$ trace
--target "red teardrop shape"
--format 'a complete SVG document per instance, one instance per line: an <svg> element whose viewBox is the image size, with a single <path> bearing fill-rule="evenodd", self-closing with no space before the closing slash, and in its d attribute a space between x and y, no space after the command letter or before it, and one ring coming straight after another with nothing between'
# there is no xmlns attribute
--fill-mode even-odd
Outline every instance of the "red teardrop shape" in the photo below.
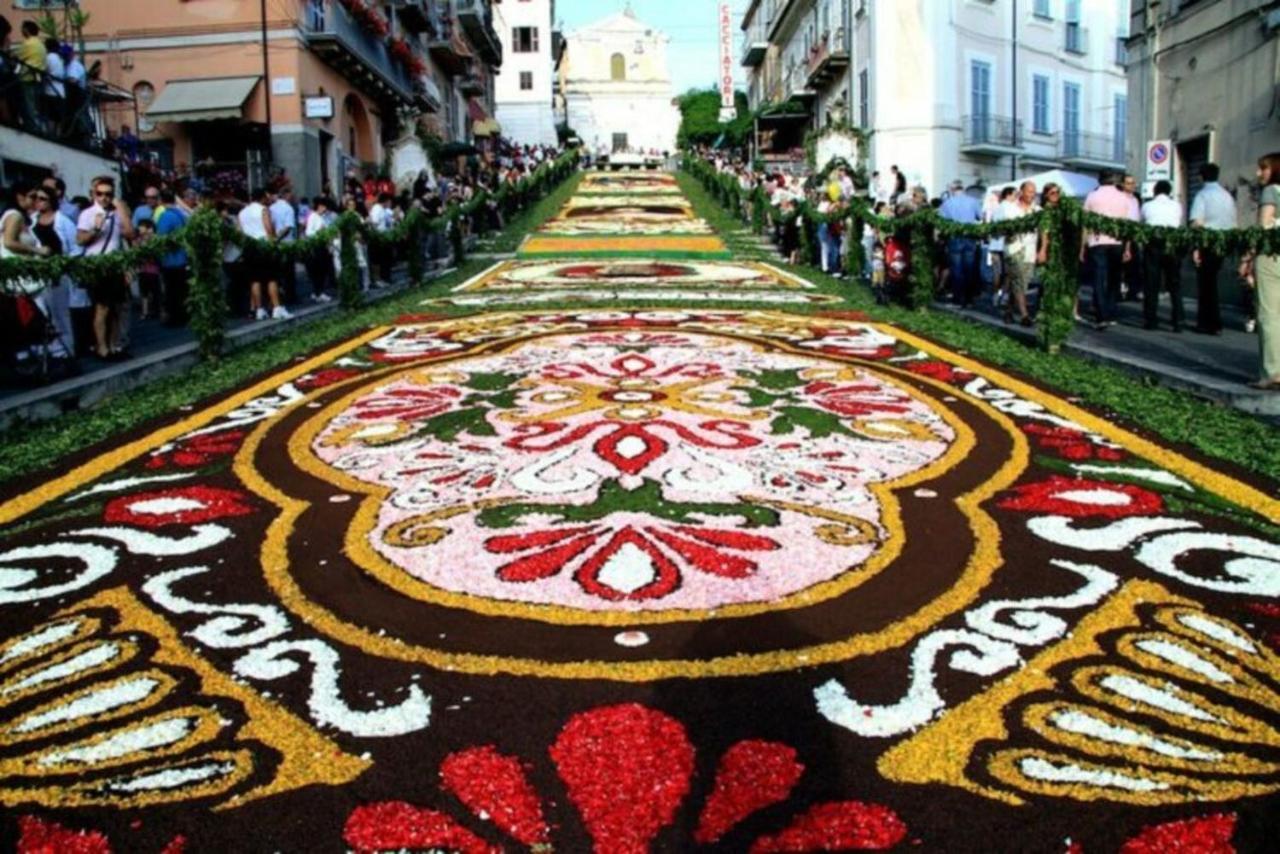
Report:
<svg viewBox="0 0 1280 854"><path fill-rule="evenodd" d="M750 850L752 854L770 854L774 852L803 852L889 849L906 837L907 827L894 811L883 805L852 801L819 804L794 820L791 825L780 833L758 839Z"/></svg>
<svg viewBox="0 0 1280 854"><path fill-rule="evenodd" d="M1237 818L1236 814L1216 814L1203 817L1166 823L1145 828L1121 847L1120 854L1166 854L1170 852L1184 852L1190 854L1232 854L1236 851L1232 842Z"/></svg>
<svg viewBox="0 0 1280 854"><path fill-rule="evenodd" d="M500 848L490 846L483 840L445 814L402 802L383 802L357 807L349 816L344 828L344 840L358 854L409 849L439 848L466 854L496 854Z"/></svg>
<svg viewBox="0 0 1280 854"><path fill-rule="evenodd" d="M643 854L658 831L671 822L687 793L694 764L694 750L681 723L662 713L634 703L599 708L573 716L564 726L551 749L551 757L568 790L569 798L582 816L596 852L611 854Z"/></svg>
<svg viewBox="0 0 1280 854"><path fill-rule="evenodd" d="M791 793L803 773L804 766L797 761L795 750L786 744L759 740L741 741L729 748L721 759L716 774L714 788L703 808L694 840L702 846L716 842L733 827L755 812L785 800Z"/></svg>
<svg viewBox="0 0 1280 854"><path fill-rule="evenodd" d="M546 845L549 840L549 832L536 791L529 782L519 760L501 754L492 744L451 754L441 765L442 785L480 818L490 820L513 838L527 846Z"/></svg>

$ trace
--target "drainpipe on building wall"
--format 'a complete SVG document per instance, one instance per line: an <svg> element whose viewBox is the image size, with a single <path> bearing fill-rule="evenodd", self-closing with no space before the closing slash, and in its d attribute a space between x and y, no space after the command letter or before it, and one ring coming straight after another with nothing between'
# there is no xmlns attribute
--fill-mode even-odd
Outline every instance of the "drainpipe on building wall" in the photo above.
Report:
<svg viewBox="0 0 1280 854"><path fill-rule="evenodd" d="M1013 0L1012 7L1012 37L1011 46L1012 60L1011 64L1012 72L1012 107L1011 128L1013 153L1011 159L1011 169L1010 180L1016 180L1018 176L1018 159L1017 148L1019 144L1018 123L1018 0Z"/></svg>
<svg viewBox="0 0 1280 854"><path fill-rule="evenodd" d="M269 69L267 18L267 11L266 0L260 0L261 32L261 43L263 70L263 79L266 123L267 129L267 141L265 157L267 164L271 164L273 160L273 146L271 88Z"/></svg>

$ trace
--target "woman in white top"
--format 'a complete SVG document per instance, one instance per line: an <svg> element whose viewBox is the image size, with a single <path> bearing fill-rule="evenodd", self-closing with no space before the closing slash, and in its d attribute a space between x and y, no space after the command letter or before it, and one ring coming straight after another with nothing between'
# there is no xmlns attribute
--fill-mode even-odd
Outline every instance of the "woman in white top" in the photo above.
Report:
<svg viewBox="0 0 1280 854"><path fill-rule="evenodd" d="M39 243L29 224L28 217L34 205L34 187L27 181L18 181L12 187L5 212L0 218L0 259L43 257L50 255L50 250ZM35 278L23 277L4 281L3 286L7 292L24 295L30 298L43 310L40 299L48 283ZM20 344L15 354L20 360L32 354L25 344Z"/></svg>
<svg viewBox="0 0 1280 854"><path fill-rule="evenodd" d="M255 192L251 203L241 210L238 219L241 231L253 241L258 241L259 246L252 242L247 246L244 255L245 274L250 283L250 309L256 320L266 320L269 314L263 303L263 281L267 286L267 295L272 308L271 317L279 319L288 319L290 314L280 301L276 264L270 253L269 244L275 242L275 233L269 210L270 192L264 187Z"/></svg>

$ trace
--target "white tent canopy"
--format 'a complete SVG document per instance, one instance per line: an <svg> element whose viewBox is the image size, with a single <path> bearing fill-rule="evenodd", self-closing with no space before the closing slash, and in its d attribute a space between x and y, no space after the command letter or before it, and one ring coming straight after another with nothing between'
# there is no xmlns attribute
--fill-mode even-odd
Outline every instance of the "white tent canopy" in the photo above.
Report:
<svg viewBox="0 0 1280 854"><path fill-rule="evenodd" d="M1041 192L1046 184L1054 183L1063 189L1065 195L1076 198L1082 198L1098 187L1098 181L1094 178L1084 174L1058 169L1054 169L988 188L988 192L994 191L999 193L1006 187L1018 188L1024 181L1031 181L1036 185L1037 194Z"/></svg>

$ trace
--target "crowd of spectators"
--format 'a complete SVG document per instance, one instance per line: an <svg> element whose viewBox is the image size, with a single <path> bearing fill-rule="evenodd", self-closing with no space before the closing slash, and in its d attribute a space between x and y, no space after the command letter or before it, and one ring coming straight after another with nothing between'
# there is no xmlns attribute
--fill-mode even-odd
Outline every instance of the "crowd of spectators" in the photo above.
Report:
<svg viewBox="0 0 1280 854"><path fill-rule="evenodd" d="M17 126L33 134L80 143L88 142L93 133L93 124L89 109L89 74L74 46L43 32L35 21L24 20L16 33L8 19L0 14L0 123Z"/></svg>
<svg viewBox="0 0 1280 854"><path fill-rule="evenodd" d="M849 233L848 220L820 221L816 229L820 269L838 278L846 278L851 241L861 240L865 266L851 273L868 281L882 300L892 295L895 284L904 286L911 260L908 248L894 231L891 221L930 206L945 220L963 224L991 223L1021 218L1061 203L1068 188L1049 182L1040 187L1031 181L992 190L955 181L939 196L931 197L923 186L911 186L898 166L872 173L867 189L856 188L851 168L842 165L823 174L790 175L753 168L744 159L705 149L697 153L723 174L734 175L745 197L760 187L768 199L768 226L781 252L792 263L799 263L803 217L794 215L804 201L820 214L837 214L859 196L886 223L880 229L866 223L860 236ZM1231 260L1206 249L1185 258L1155 242L1146 247L1098 232L1085 232L1078 246L1062 247L1079 258L1075 319L1102 331L1116 324L1118 301L1141 302L1144 328L1159 329L1160 296L1168 295L1171 331L1221 335L1224 325L1220 304L1221 270ZM1023 233L984 240L951 236L935 251L937 297L967 308L981 301L1000 313L1006 322L1031 326L1034 316L1034 286L1049 255L1048 233L1033 228ZM1219 166L1209 163L1201 169L1202 184L1186 212L1174 198L1169 181L1155 182L1149 199L1142 199L1135 176L1103 172L1096 188L1082 200L1084 211L1147 225L1226 230L1256 224L1239 220L1236 198L1219 183ZM1236 258L1245 301L1244 331L1262 333L1263 368L1259 388L1280 389L1280 288L1274 256ZM1280 202L1280 153L1261 157L1256 174L1260 191L1257 226L1274 228ZM1195 326L1187 326L1182 284L1184 261L1192 263L1196 284ZM1079 290L1089 295L1089 318L1081 314Z"/></svg>
<svg viewBox="0 0 1280 854"><path fill-rule="evenodd" d="M341 267L340 241L319 246L298 264L283 260L270 246L320 234L345 211L355 212L371 231L390 232L415 208L431 218L474 199L481 191L496 193L505 185L513 185L559 153L554 149L503 144L492 158L477 158L437 176L428 170L398 184L385 173L361 175L353 169L345 178L340 197L326 191L313 198L296 198L286 175L242 198L180 181L152 179L125 199L115 176L93 178L85 196L69 196L64 180L52 175L37 183L18 179L8 188L0 224L0 258L109 255L181 232L194 212L203 206L217 211L227 226L255 240L226 242L223 255L227 301L233 314L259 320L290 318L290 307L305 301L332 302ZM174 328L186 325L190 269L187 253L179 247L124 272L103 273L91 282L62 275L53 280L9 279L0 288L0 321L9 365L63 362L72 367L79 358L119 361L130 358L131 333L137 321L154 320ZM356 245L362 290L386 287L410 247L392 249L360 238ZM492 200L450 225L464 234L503 228L503 210ZM435 229L419 248L426 260L445 259L451 250L449 233ZM308 286L299 288L299 266Z"/></svg>

